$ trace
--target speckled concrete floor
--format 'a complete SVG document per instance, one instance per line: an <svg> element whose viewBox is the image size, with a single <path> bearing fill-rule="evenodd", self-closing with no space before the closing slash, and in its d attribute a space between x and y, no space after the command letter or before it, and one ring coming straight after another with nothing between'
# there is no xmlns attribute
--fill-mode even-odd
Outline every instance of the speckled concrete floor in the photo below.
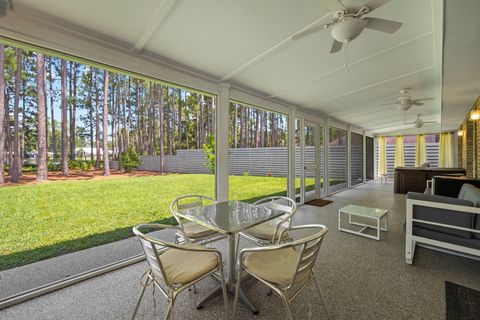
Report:
<svg viewBox="0 0 480 320"><path fill-rule="evenodd" d="M329 227L316 267L327 305L332 319L445 319L445 280L480 290L480 262L423 248L417 248L413 266L404 263L404 235L402 229L406 196L393 194L390 185L370 183L329 197L335 202L324 207L301 206L295 219L295 224L322 223ZM81 283L1 311L0 319L129 319L140 288L139 279L145 268L145 263L141 263ZM391 209L389 231L382 234L381 242L337 231L337 209L349 203ZM198 293L183 292L175 305L175 319L216 319L225 318L220 297L216 298L199 311L195 309L195 301L216 285L214 279L206 279L198 289ZM254 316L242 305L239 311L239 319L283 319L285 315L282 301L275 295L267 296L265 288L255 283L247 291L261 310L258 316ZM308 319L309 303L312 311L312 319L326 319L313 287L300 295L293 305L294 319ZM152 294L148 291L139 310L138 319L153 319ZM164 316L166 303L158 293L156 318Z"/></svg>

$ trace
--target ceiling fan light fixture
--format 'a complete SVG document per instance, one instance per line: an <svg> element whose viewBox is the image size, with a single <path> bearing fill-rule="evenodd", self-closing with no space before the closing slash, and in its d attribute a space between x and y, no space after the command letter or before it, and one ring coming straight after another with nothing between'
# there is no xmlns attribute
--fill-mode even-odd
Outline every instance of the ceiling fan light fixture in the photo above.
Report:
<svg viewBox="0 0 480 320"><path fill-rule="evenodd" d="M351 17L347 17L339 22L335 24L331 27L331 34L334 39L340 42L345 43L350 41L354 39L362 32L365 27L367 23L366 21L360 18Z"/></svg>
<svg viewBox="0 0 480 320"><path fill-rule="evenodd" d="M470 120L479 120L480 118L480 112L477 110L475 110L471 112L470 116Z"/></svg>

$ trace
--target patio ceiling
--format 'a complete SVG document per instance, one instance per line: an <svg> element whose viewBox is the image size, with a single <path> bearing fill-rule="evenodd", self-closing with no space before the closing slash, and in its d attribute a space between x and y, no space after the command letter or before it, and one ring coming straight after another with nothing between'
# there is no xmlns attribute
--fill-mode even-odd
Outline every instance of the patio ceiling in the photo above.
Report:
<svg viewBox="0 0 480 320"><path fill-rule="evenodd" d="M273 101L278 101L362 128L372 133L378 133L402 130L404 121L412 122L417 114L422 114L425 121L440 121L442 100L442 44L443 14L442 1L394 0L376 10L372 16L399 21L404 25L394 35L366 30L349 45L350 71L344 70L344 53L329 54L332 39L329 32L320 32L296 41L289 39L292 35L313 24L320 18L328 14L328 10L317 0L262 0L227 1L211 0L194 1L180 0L142 0L140 6L138 1L118 0L95 0L73 1L49 0L15 0L13 15L18 23L33 18L39 26L56 24L65 32L78 32L107 44L122 47L139 56L152 58L216 82L228 82L239 88L249 90ZM409 93L413 98L434 97L434 101L426 101L424 106L412 108L404 114L393 106L380 106L405 87L411 88ZM421 131L432 132L442 129L439 124L422 127ZM362 4L364 0L344 0L348 3ZM455 129L456 123L450 123L448 129ZM0 18L0 30L5 27Z"/></svg>

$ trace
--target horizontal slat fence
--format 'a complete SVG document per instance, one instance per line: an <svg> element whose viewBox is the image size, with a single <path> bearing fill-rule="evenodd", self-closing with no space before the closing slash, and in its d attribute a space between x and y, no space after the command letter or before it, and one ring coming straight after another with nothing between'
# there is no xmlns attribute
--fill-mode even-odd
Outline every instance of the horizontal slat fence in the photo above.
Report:
<svg viewBox="0 0 480 320"><path fill-rule="evenodd" d="M231 148L229 151L229 173L232 175L242 175L263 176L286 177L288 170L288 151L286 147L274 147L272 148ZM205 165L207 161L203 150L193 149L187 150L178 150L176 155L165 155L164 162L164 168L165 172L176 173L210 173L209 168ZM346 146L329 146L330 162L330 177L333 179L345 179L347 173ZM142 163L138 170L155 171L160 171L160 156L141 156ZM305 148L305 163L315 163L315 147L310 146ZM298 177L300 170L300 148L296 148L296 174ZM323 161L323 147L320 147L320 161ZM306 177L313 177L315 172L306 172ZM322 164L321 174L323 177L323 166ZM361 170L361 164L358 169ZM355 163L359 162L355 159Z"/></svg>
<svg viewBox="0 0 480 320"><path fill-rule="evenodd" d="M426 156L427 160L431 167L438 167L439 148L439 144L430 142L431 143L426 143ZM410 167L415 167L416 144L404 144L404 154L405 166ZM395 144L387 144L386 147L387 169L387 174L392 175L394 171L395 153ZM375 149L376 160L378 161L378 143Z"/></svg>

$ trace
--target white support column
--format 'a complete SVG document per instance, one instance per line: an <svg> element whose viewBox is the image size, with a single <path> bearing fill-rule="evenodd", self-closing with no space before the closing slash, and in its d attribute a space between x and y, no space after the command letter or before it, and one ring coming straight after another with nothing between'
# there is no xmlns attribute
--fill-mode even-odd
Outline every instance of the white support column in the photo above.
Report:
<svg viewBox="0 0 480 320"><path fill-rule="evenodd" d="M363 182L365 185L366 181L366 138L365 131L363 131L362 148L362 155L363 163L362 161L363 169L362 167L363 177Z"/></svg>
<svg viewBox="0 0 480 320"><path fill-rule="evenodd" d="M351 188L351 165L352 161L351 160L351 128L352 127L348 126L347 137L347 188Z"/></svg>
<svg viewBox="0 0 480 320"><path fill-rule="evenodd" d="M330 161L329 156L330 128L330 121L327 117L327 120L325 126L325 131L324 135L325 137L324 154L325 158L324 161L325 167L323 180L324 178L324 184L323 182L324 188L325 196L329 195L329 163Z"/></svg>
<svg viewBox="0 0 480 320"><path fill-rule="evenodd" d="M229 175L228 171L229 157L229 111L230 97L229 93L230 85L227 83L220 83L218 90L218 96L216 124L216 197L217 201L227 201L229 198Z"/></svg>
<svg viewBox="0 0 480 320"><path fill-rule="evenodd" d="M287 193L288 197L295 200L296 195L295 184L295 166L296 140L295 138L296 134L295 129L296 113L296 109L292 108L288 116L288 174Z"/></svg>
<svg viewBox="0 0 480 320"><path fill-rule="evenodd" d="M300 173L300 202L302 205L305 201L306 190L305 169L305 122L303 118L300 121L299 129L300 131L300 162L299 166L300 170L299 175Z"/></svg>

